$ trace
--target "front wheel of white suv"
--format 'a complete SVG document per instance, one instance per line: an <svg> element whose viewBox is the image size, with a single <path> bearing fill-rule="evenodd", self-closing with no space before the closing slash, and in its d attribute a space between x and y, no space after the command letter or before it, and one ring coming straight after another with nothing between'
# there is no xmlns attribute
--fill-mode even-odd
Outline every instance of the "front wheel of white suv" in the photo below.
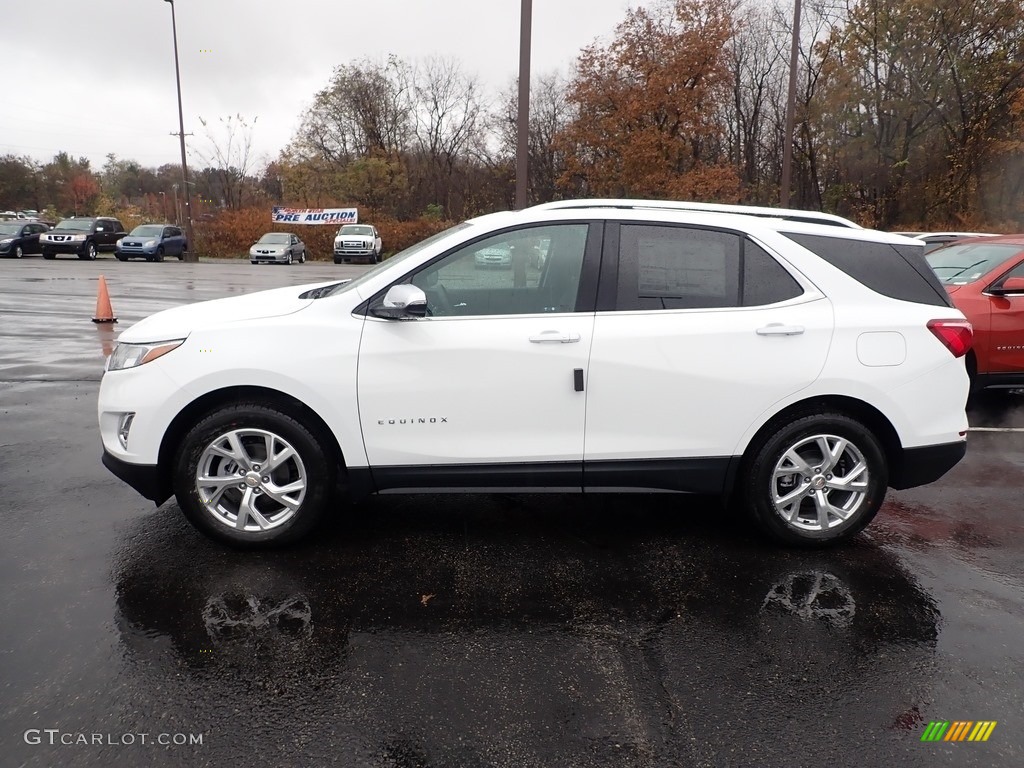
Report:
<svg viewBox="0 0 1024 768"><path fill-rule="evenodd" d="M777 541L795 546L824 546L849 540L871 522L883 502L888 482L888 468L883 449L875 435L859 421L842 413L827 412L790 416L771 425L745 459L738 481L741 501L761 531Z"/></svg>
<svg viewBox="0 0 1024 768"><path fill-rule="evenodd" d="M300 421L270 405L257 402L246 402L226 406L202 418L186 435L177 454L174 470L173 488L181 509L193 525L212 538L239 548L271 547L293 542L308 534L323 516L330 501L336 473L319 440Z"/></svg>

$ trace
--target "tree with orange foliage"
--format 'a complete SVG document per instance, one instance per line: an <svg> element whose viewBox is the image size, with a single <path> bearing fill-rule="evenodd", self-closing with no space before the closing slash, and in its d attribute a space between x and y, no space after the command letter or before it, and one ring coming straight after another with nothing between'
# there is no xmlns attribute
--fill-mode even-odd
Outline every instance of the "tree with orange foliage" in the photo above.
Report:
<svg viewBox="0 0 1024 768"><path fill-rule="evenodd" d="M85 212L89 211L92 203L100 196L100 186L91 173L76 173L63 188L63 202L66 208L74 209L74 215L78 216L80 211Z"/></svg>
<svg viewBox="0 0 1024 768"><path fill-rule="evenodd" d="M724 128L720 115L729 98L730 76L726 50L734 29L733 5L725 0L676 0L647 9L631 9L607 46L596 42L583 50L566 97L576 107L576 118L556 139L566 158L566 169L559 182L570 194L617 197L659 197L731 201L739 199L739 179L723 148Z"/></svg>

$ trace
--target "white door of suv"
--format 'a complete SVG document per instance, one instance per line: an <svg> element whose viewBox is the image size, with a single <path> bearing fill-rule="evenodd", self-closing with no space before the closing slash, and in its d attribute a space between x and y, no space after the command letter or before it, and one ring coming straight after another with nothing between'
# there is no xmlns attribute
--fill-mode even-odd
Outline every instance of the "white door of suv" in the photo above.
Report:
<svg viewBox="0 0 1024 768"><path fill-rule="evenodd" d="M428 317L413 321L384 320L367 315L360 345L358 376L359 409L366 453L378 485L386 487L505 487L495 476L506 476L510 487L541 487L557 479L556 485L580 489L586 394L581 390L593 335L596 278L580 278L588 271L596 275L600 232L588 237L588 223L569 223L515 229L462 246L404 278L426 292ZM476 257L483 250L510 253L508 262L492 267ZM472 466L487 464L488 480L474 481ZM535 258L542 243L547 244L547 258Z"/></svg>
<svg viewBox="0 0 1024 768"><path fill-rule="evenodd" d="M650 487L717 492L740 436L774 404L814 382L825 362L833 329L832 304L806 280L790 273L775 257L740 233L686 227L624 223L607 227L606 254L620 256L603 267L589 374L585 455L585 486L604 487L638 484L621 482L622 474L651 473Z"/></svg>

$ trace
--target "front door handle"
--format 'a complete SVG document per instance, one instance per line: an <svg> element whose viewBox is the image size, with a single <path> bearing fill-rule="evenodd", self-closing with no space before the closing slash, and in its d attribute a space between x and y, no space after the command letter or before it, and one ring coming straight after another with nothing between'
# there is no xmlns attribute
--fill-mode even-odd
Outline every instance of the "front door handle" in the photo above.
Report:
<svg viewBox="0 0 1024 768"><path fill-rule="evenodd" d="M577 332L563 332L555 330L548 330L529 337L530 343L575 343L580 341L581 335Z"/></svg>
<svg viewBox="0 0 1024 768"><path fill-rule="evenodd" d="M756 332L758 335L767 336L779 335L784 336L790 336L803 334L805 330L803 326L793 325L786 325L779 323L772 323L768 325L757 329Z"/></svg>

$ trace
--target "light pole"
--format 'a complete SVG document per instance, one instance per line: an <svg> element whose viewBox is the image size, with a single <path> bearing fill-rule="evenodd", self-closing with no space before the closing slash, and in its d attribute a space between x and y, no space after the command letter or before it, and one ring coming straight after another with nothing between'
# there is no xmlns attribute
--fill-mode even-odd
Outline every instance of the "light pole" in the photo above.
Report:
<svg viewBox="0 0 1024 768"><path fill-rule="evenodd" d="M174 0L163 0L171 5L172 13L172 31L173 35L179 121L179 131L182 177L182 192L184 197L186 237L188 245L188 250L184 255L184 261L195 262L199 260L195 250L196 242L194 237L187 167L180 79L180 72L177 42Z"/></svg>
<svg viewBox="0 0 1024 768"><path fill-rule="evenodd" d="M795 0L793 30L792 37L786 118L780 188L780 207L788 207L792 173L792 154L793 134L795 118L795 99L797 68L799 48L799 33L801 0Z"/></svg>
<svg viewBox="0 0 1024 768"><path fill-rule="evenodd" d="M532 11L532 0L522 0L521 9L520 42L520 55L518 93L517 137L516 160L516 186L515 209L524 209L528 203L529 118L531 41Z"/></svg>

